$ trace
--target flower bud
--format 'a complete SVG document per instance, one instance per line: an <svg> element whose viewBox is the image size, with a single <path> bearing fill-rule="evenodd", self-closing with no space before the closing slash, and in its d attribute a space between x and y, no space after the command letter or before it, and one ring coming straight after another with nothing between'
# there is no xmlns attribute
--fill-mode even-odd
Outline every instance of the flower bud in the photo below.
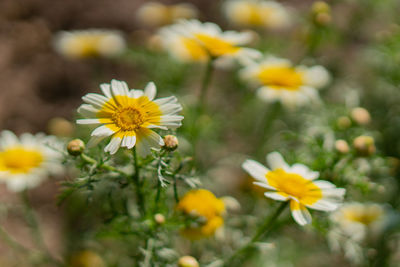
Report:
<svg viewBox="0 0 400 267"><path fill-rule="evenodd" d="M173 150L177 149L179 143L177 137L173 135L167 135L163 137L164 143L163 149L170 151L175 151Z"/></svg>
<svg viewBox="0 0 400 267"><path fill-rule="evenodd" d="M335 149L339 152L344 154L348 153L350 149L348 143L344 140L340 140L342 139L335 141Z"/></svg>
<svg viewBox="0 0 400 267"><path fill-rule="evenodd" d="M182 256L178 261L178 267L199 267L199 263L198 262L194 257L190 256Z"/></svg>
<svg viewBox="0 0 400 267"><path fill-rule="evenodd" d="M59 117L55 117L55 118L50 119L47 125L47 129L50 134L53 135L60 137L69 137L73 135L74 129L74 125L69 121L63 118Z"/></svg>
<svg viewBox="0 0 400 267"><path fill-rule="evenodd" d="M361 107L356 107L358 108L354 108L351 112L351 118L357 123L361 125L365 125L369 123L371 120L370 113L365 109Z"/></svg>
<svg viewBox="0 0 400 267"><path fill-rule="evenodd" d="M312 4L312 12L315 13L328 13L330 12L330 8L329 4L323 1L317 1Z"/></svg>
<svg viewBox="0 0 400 267"><path fill-rule="evenodd" d="M154 215L154 220L156 223L160 225L165 223L165 219L164 215L163 215L159 213L158 213Z"/></svg>
<svg viewBox="0 0 400 267"><path fill-rule="evenodd" d="M91 267L95 266L97 267L101 267L105 266L105 264L102 258L96 253L87 249L76 254L72 257L71 262L69 266L74 267Z"/></svg>
<svg viewBox="0 0 400 267"><path fill-rule="evenodd" d="M332 16L328 13L318 13L315 18L315 20L318 24L323 25L329 25L332 21Z"/></svg>
<svg viewBox="0 0 400 267"><path fill-rule="evenodd" d="M78 139L73 139L75 140L72 140L68 143L67 148L68 153L73 156L77 156L81 155L85 148L85 144L82 140Z"/></svg>
<svg viewBox="0 0 400 267"><path fill-rule="evenodd" d="M376 149L374 142L374 139L370 136L360 136L356 138L355 138L353 142L353 145L357 152L360 156L369 156L375 153Z"/></svg>
<svg viewBox="0 0 400 267"><path fill-rule="evenodd" d="M349 128L351 125L351 120L346 116L342 116L338 118L336 123L337 123L338 128L342 130Z"/></svg>

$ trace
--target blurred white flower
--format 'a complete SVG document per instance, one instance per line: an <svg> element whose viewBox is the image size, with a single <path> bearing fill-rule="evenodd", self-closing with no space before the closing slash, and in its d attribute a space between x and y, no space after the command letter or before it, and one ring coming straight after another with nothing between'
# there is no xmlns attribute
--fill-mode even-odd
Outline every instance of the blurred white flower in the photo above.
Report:
<svg viewBox="0 0 400 267"><path fill-rule="evenodd" d="M314 66L309 68L304 66L293 66L289 60L270 56L260 62L249 62L241 72L242 78L250 82L256 86L261 86L257 91L257 95L263 100L269 102L279 101L287 107L296 107L305 105L311 102L318 103L319 97L317 89L326 86L330 80L330 76L326 69L321 66Z"/></svg>
<svg viewBox="0 0 400 267"><path fill-rule="evenodd" d="M55 137L51 136L47 136L41 133L34 135L27 133L22 134L19 138L13 133L5 130L0 133L0 182L5 183L10 191L17 192L32 188L37 186L50 175L60 173L63 169L61 163L62 154L52 148L62 148Z"/></svg>
<svg viewBox="0 0 400 267"><path fill-rule="evenodd" d="M327 181L317 180L319 173L311 170L306 166L298 163L290 166L286 163L281 155L277 152L273 152L267 155L267 161L271 170L256 161L250 160L246 160L242 166L251 176L257 180L254 184L269 190L272 190L263 194L269 198L280 201L290 201L290 207L293 218L298 224L303 225L311 223L311 215L307 209L308 208L324 211L332 211L338 208L342 200L345 193L345 189L336 187L335 185Z"/></svg>
<svg viewBox="0 0 400 267"><path fill-rule="evenodd" d="M166 5L159 2L147 2L138 8L136 14L139 21L143 25L155 27L170 24L179 19L188 19L197 18L198 14L198 11L196 7L188 3L181 3L173 5Z"/></svg>
<svg viewBox="0 0 400 267"><path fill-rule="evenodd" d="M281 29L285 28L289 26L291 22L291 18L289 13L287 9L281 4L277 2L273 1L245 0L232 0L226 2L224 6L224 12L230 22L236 25L244 27L258 27L272 29Z"/></svg>
<svg viewBox="0 0 400 267"><path fill-rule="evenodd" d="M69 58L105 57L111 57L119 55L125 50L126 46L125 40L120 32L115 30L89 29L87 30L63 31L56 34L54 41L55 49L61 54Z"/></svg>
<svg viewBox="0 0 400 267"><path fill-rule="evenodd" d="M254 35L248 32L222 31L218 25L209 22L203 23L196 20L181 20L179 23L162 28L159 33L162 39L163 44L166 50L170 52L176 59L183 61L206 61L212 58L235 58L242 62L248 62L249 59L255 59L261 56L257 50L243 47L242 46L252 41Z"/></svg>
<svg viewBox="0 0 400 267"><path fill-rule="evenodd" d="M95 145L107 137L112 136L110 143L103 149L111 154L115 154L121 146L130 149L136 146L140 155L145 156L150 153L151 148L159 149L164 143L163 139L155 132L151 129L161 129L165 130L180 127L183 116L177 115L182 109L181 105L177 101L176 97L172 96L154 100L157 90L155 84L151 82L142 90L129 89L126 83L122 81L112 80L110 84L101 84L100 87L104 95L92 93L85 95L82 99L88 104L83 104L79 107L78 112L89 119L76 120L78 124L82 124L101 125L92 132L92 137L88 144L89 147Z"/></svg>

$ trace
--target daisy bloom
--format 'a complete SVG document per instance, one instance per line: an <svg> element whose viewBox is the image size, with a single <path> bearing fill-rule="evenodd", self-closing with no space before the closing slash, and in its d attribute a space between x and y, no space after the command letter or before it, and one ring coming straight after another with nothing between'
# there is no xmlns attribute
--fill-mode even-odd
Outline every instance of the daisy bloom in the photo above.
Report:
<svg viewBox="0 0 400 267"><path fill-rule="evenodd" d="M254 184L269 190L271 190L263 194L269 198L280 201L290 201L290 207L293 218L298 224L303 225L311 223L311 216L307 208L325 211L332 211L338 208L345 193L345 189L336 187L335 185L327 181L317 180L319 173L311 170L306 166L299 163L289 166L278 152L273 152L267 155L267 161L271 170L256 161L250 160L246 160L242 166L251 176L257 180Z"/></svg>
<svg viewBox="0 0 400 267"><path fill-rule="evenodd" d="M113 30L91 29L86 30L64 31L58 33L55 37L54 45L56 50L61 54L69 58L81 58L98 57L102 56L107 57L112 57L120 54L126 49L126 44L124 39L119 31Z"/></svg>
<svg viewBox="0 0 400 267"><path fill-rule="evenodd" d="M256 86L260 86L256 94L263 100L269 102L279 101L286 106L290 107L297 106L302 106L312 102L317 102L319 98L317 89L325 86L329 83L330 77L326 69L321 66L316 66L309 68L302 66L293 66L290 60L273 57L268 57L259 63L251 62L245 66L241 73L243 79L247 80Z"/></svg>
<svg viewBox="0 0 400 267"><path fill-rule="evenodd" d="M223 220L222 215L225 210L225 206L223 200L218 198L211 192L207 190L203 189L198 189L196 190L192 190L186 193L182 199L179 202L177 206L177 210L180 211L189 216L192 216L199 219L199 223L197 225L186 227L188 228L183 229L182 234L190 239L198 239L203 237L207 237L213 235L217 229L223 225Z"/></svg>
<svg viewBox="0 0 400 267"><path fill-rule="evenodd" d="M203 23L197 20L182 20L176 24L162 28L160 31L160 35L163 41L164 47L175 57L179 60L186 61L206 61L212 58L236 58L242 61L246 61L252 58L254 59L259 57L260 53L256 50L243 47L242 46L252 41L253 35L248 32L222 31L218 25L209 22Z"/></svg>
<svg viewBox="0 0 400 267"><path fill-rule="evenodd" d="M156 85L152 82L148 83L144 90L129 89L126 83L122 81L112 80L110 84L101 84L100 88L104 95L92 93L85 95L82 99L87 104L83 104L79 107L78 112L89 119L83 119L77 120L77 124L82 124L101 125L92 132L92 137L87 146L95 145L106 137L112 136L111 140L104 150L114 155L120 147L125 147L131 149L136 146L139 154L145 156L150 153L151 148L158 148L164 145L163 139L151 129L160 129L164 130L180 127L183 116L177 115L182 109L181 105L177 101L176 97L172 96L154 100L156 93Z"/></svg>
<svg viewBox="0 0 400 267"><path fill-rule="evenodd" d="M224 8L224 12L230 22L236 25L246 27L262 27L270 29L279 29L286 28L290 23L290 15L286 8L281 4L277 2L273 1L244 0L243 0L234 0L230 1L226 1Z"/></svg>
<svg viewBox="0 0 400 267"><path fill-rule="evenodd" d="M341 207L331 215L331 219L337 227L336 229L339 230L347 236L357 241L362 241L366 237L369 232L376 232L383 227L384 222L387 217L384 207L378 204L374 203L347 203Z"/></svg>
<svg viewBox="0 0 400 267"><path fill-rule="evenodd" d="M159 26L170 24L177 20L182 19L190 19L198 17L198 11L196 7L188 3L181 3L173 5L166 5L162 3L158 2L147 2L138 8L136 14L139 21L142 24L150 27Z"/></svg>
<svg viewBox="0 0 400 267"><path fill-rule="evenodd" d="M36 187L51 174L56 174L62 171L61 159L62 155L50 147L59 145L55 137L42 134L38 134L34 135L27 133L22 134L19 138L13 133L6 130L1 132L0 137L0 181L6 184L9 190L17 192Z"/></svg>

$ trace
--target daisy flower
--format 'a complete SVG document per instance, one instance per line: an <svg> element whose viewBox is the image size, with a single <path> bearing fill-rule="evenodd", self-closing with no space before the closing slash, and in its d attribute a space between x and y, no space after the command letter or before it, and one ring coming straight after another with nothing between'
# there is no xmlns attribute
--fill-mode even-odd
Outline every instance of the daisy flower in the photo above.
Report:
<svg viewBox="0 0 400 267"><path fill-rule="evenodd" d="M55 37L54 45L56 50L61 54L69 58L83 58L104 56L105 57L113 57L123 52L126 48L126 44L124 39L119 31L112 30L92 29L86 30L64 31L58 33Z"/></svg>
<svg viewBox="0 0 400 267"><path fill-rule="evenodd" d="M172 23L177 20L182 19L190 19L198 17L198 11L196 7L190 4L186 3L182 3L171 5L166 5L162 3L158 2L147 2L138 8L136 14L138 19L141 24L148 26L159 26L168 24Z"/></svg>
<svg viewBox="0 0 400 267"><path fill-rule="evenodd" d="M278 152L273 152L267 155L267 161L271 169L266 168L261 164L252 160L246 160L242 166L251 176L257 180L254 184L269 190L271 190L263 194L269 198L280 201L290 201L290 207L293 218L298 224L303 225L311 223L312 218L307 208L325 211L332 211L338 208L345 193L345 189L336 187L335 185L327 181L317 180L319 173L311 170L306 166L299 163L289 166Z"/></svg>
<svg viewBox="0 0 400 267"><path fill-rule="evenodd" d="M150 153L151 148L158 148L164 144L163 139L151 129L159 129L166 130L169 128L176 128L180 126L183 116L177 115L182 109L181 105L177 101L176 97L172 96L154 100L156 93L156 85L152 82L148 83L144 90L129 89L126 83L122 81L112 80L110 84L101 84L100 88L104 95L92 93L85 95L82 99L87 104L83 104L79 107L78 112L89 119L83 119L77 120L77 124L102 124L91 133L92 137L87 146L95 145L106 137L112 136L111 140L104 150L114 155L118 151L119 147L125 147L131 149L136 146L139 154L145 156Z"/></svg>
<svg viewBox="0 0 400 267"><path fill-rule="evenodd" d="M51 174L56 174L62 172L61 158L61 154L50 147L59 145L55 137L38 134L34 135L27 133L22 134L19 138L13 133L6 130L1 132L0 137L0 181L6 184L9 190L17 192L36 187Z"/></svg>
<svg viewBox="0 0 400 267"><path fill-rule="evenodd" d="M195 189L197 190L192 190L186 193L179 202L177 206L177 210L182 212L187 215L196 217L196 218L200 219L199 225L191 226L186 228L182 230L183 235L191 239L198 239L203 237L207 237L213 235L217 229L223 225L223 220L222 215L225 210L225 206L223 200L218 198L211 192L207 190L203 189Z"/></svg>
<svg viewBox="0 0 400 267"><path fill-rule="evenodd" d="M245 66L241 73L242 78L252 83L256 86L260 86L256 94L262 99L268 102L272 102L279 101L286 106L290 107L297 106L302 106L312 102L317 102L319 98L317 89L325 86L329 83L330 77L326 69L321 66L316 66L309 68L302 66L293 66L290 60L272 57L269 57L259 63L251 62Z"/></svg>
<svg viewBox="0 0 400 267"><path fill-rule="evenodd" d="M273 1L244 0L234 0L232 1L226 1L224 8L224 12L230 22L234 24L239 26L250 27L262 27L272 29L281 29L289 26L290 22L290 17L289 13L283 5L277 2Z"/></svg>
<svg viewBox="0 0 400 267"><path fill-rule="evenodd" d="M195 20L182 20L176 24L162 28L160 31L160 35L163 41L165 48L176 58L183 61L205 61L211 58L236 58L239 60L246 62L252 58L254 59L259 57L260 53L256 50L243 47L241 46L250 42L253 38L252 34L248 32L222 31L218 25L209 22L205 23Z"/></svg>

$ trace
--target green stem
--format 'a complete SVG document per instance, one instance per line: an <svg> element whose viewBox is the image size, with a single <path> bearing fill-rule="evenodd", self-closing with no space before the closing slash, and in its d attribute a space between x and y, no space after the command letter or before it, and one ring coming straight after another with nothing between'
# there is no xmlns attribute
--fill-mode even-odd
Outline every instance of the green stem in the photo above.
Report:
<svg viewBox="0 0 400 267"><path fill-rule="evenodd" d="M37 219L33 209L29 200L28 191L24 190L21 195L21 197L25 207L25 214L27 222L30 225L32 232L34 238L47 259L48 260L57 265L62 265L59 261L54 258L53 257L47 247L43 238L43 234L42 233Z"/></svg>
<svg viewBox="0 0 400 267"><path fill-rule="evenodd" d="M112 166L102 163L100 163L96 160L89 156L85 154L81 154L81 159L90 164L95 165L99 168L110 171L118 173L125 176L129 176L128 174Z"/></svg>
<svg viewBox="0 0 400 267"><path fill-rule="evenodd" d="M200 96L201 106L202 108L205 106L206 98L207 93L211 79L213 71L213 66L214 60L211 56L207 63L205 71L202 82Z"/></svg>
<svg viewBox="0 0 400 267"><path fill-rule="evenodd" d="M173 184L173 188L175 201L177 203L179 203L179 197L177 187L177 180L174 174L173 180L174 180Z"/></svg>
<svg viewBox="0 0 400 267"><path fill-rule="evenodd" d="M251 240L245 245L239 249L230 257L225 261L224 265L225 267L230 266L231 266L232 261L241 254L246 252L249 248L263 236L269 234L273 226L282 212L283 212L289 202L287 201L281 204L263 225L261 225L261 226Z"/></svg>
<svg viewBox="0 0 400 267"><path fill-rule="evenodd" d="M135 183L137 201L138 203L139 210L142 214L143 215L145 214L144 197L142 190L142 187L143 183L140 179L140 168L138 164L138 158L136 149L134 146L133 151L134 171L132 178L134 185Z"/></svg>

